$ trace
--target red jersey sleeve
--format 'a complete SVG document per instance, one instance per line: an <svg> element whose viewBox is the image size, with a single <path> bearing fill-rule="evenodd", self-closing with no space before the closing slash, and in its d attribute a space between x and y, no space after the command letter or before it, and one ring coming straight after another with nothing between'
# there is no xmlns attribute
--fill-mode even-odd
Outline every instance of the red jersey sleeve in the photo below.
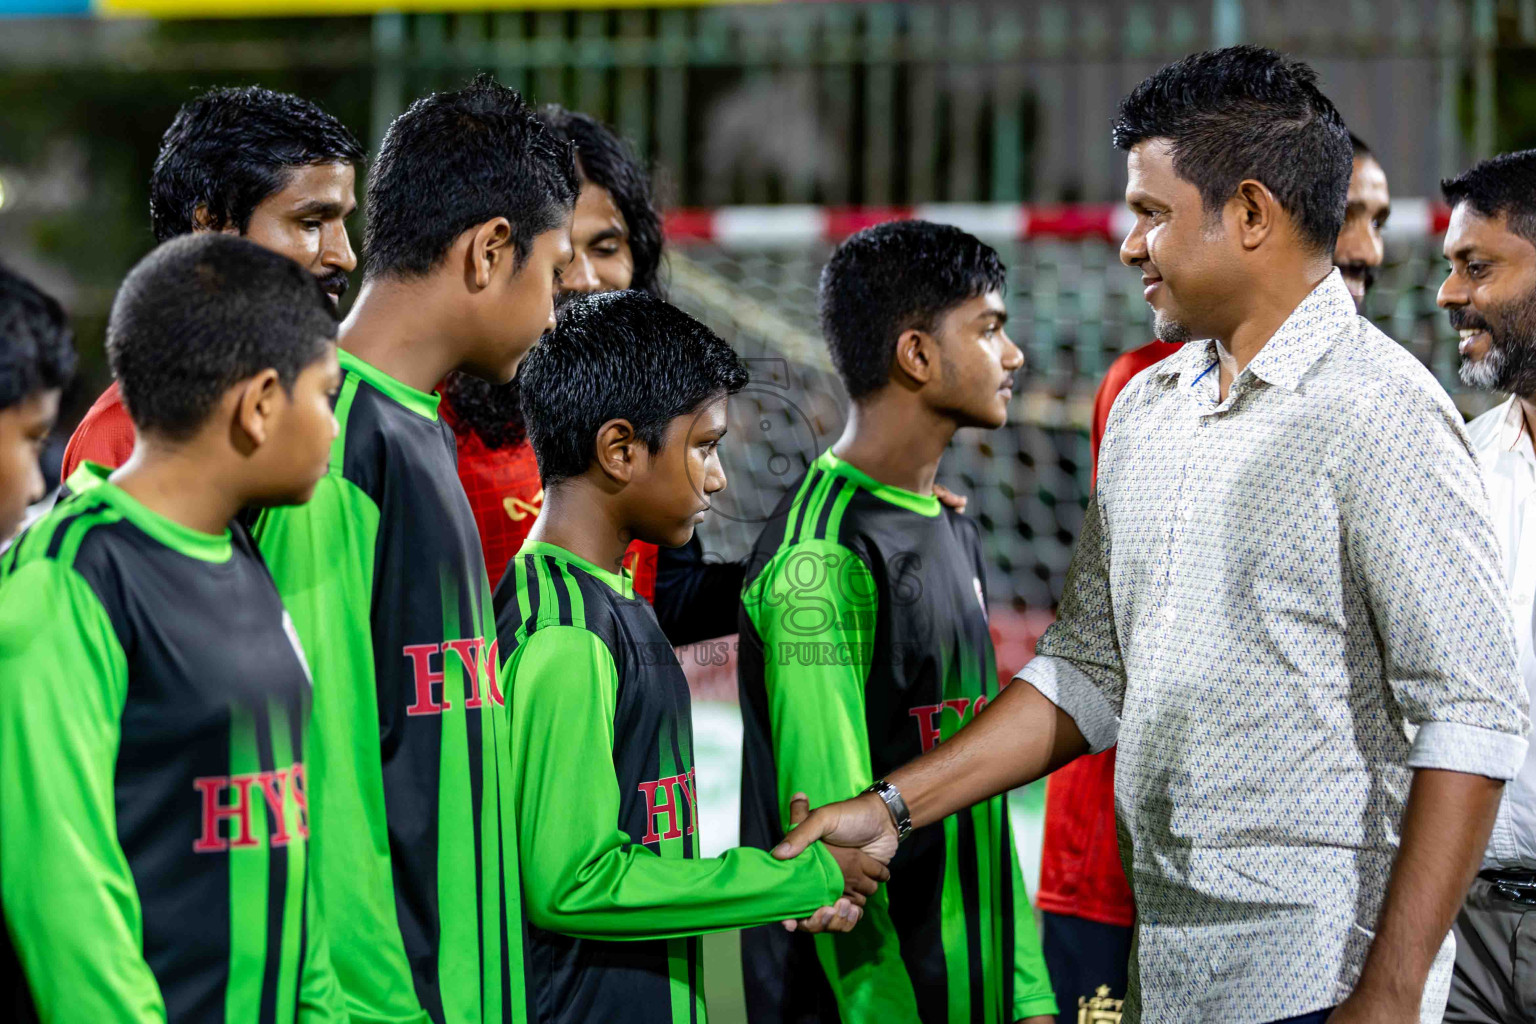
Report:
<svg viewBox="0 0 1536 1024"><path fill-rule="evenodd" d="M62 462L61 479L66 480L84 462L88 461L113 469L122 466L132 453L135 442L135 431L115 381L94 403L68 441Z"/></svg>

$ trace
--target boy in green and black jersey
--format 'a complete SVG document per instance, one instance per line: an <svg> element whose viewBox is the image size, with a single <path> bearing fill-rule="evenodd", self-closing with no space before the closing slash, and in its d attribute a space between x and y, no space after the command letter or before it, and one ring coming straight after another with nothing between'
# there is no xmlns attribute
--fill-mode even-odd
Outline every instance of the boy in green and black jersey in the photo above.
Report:
<svg viewBox="0 0 1536 1024"><path fill-rule="evenodd" d="M493 752L506 747L488 583L473 515L456 474L454 435L438 415L437 383L454 370L504 383L552 320L552 297L560 270L570 258L569 221L577 190L570 147L552 136L516 94L483 77L465 89L421 98L391 124L369 174L365 283L340 333L343 380L335 408L341 430L313 502L302 508L267 511L254 532L313 663L316 723L308 746L318 891L332 930L336 971L354 1022L492 1024L525 1020L514 825L502 812Z"/></svg>
<svg viewBox="0 0 1536 1024"><path fill-rule="evenodd" d="M857 906L886 872L868 857L822 847L796 863L782 863L757 850L737 849L713 859L700 858L689 690L681 667L649 603L635 595L620 562L631 539L671 546L685 544L725 482L716 450L725 431L727 396L746 384L746 373L730 347L684 313L645 293L630 291L577 299L564 310L557 330L531 354L519 377L528 430L547 493L542 514L495 592L497 623L511 733L505 776L516 813L531 1004L540 1024L621 1021L631 1024L702 1024L705 1018L698 934L814 915L806 927L848 929L857 921Z"/></svg>
<svg viewBox="0 0 1536 1024"><path fill-rule="evenodd" d="M948 738L997 695L997 675L987 619L984 559L976 526L933 496L937 464L957 428L1003 426L1022 354L1004 332L1004 269L993 250L956 228L904 221L868 229L844 241L821 275L820 316L831 355L853 401L847 429L782 500L754 547L742 602L739 677L744 725L742 839L749 845L772 848L789 822L791 795L804 791L816 806L855 795L886 772ZM748 1016L756 1024L835 1021L861 1024L1050 1021L1057 1010L1017 861L1004 800L1000 796L911 835L891 860L892 882L868 902L864 923L854 934L811 937L758 928L742 936Z"/></svg>
<svg viewBox="0 0 1536 1024"><path fill-rule="evenodd" d="M308 787L303 754L312 686L304 656L268 571L235 516L244 507L304 502L322 477L336 426L329 406L338 380L333 307L315 278L290 260L235 237L212 234L178 239L154 251L129 274L114 304L107 333L108 355L138 433L133 455L115 473L86 463L68 481L72 494L0 555L0 890L6 931L26 981L20 1016L53 1022L312 1023L346 1020L309 871Z"/></svg>
<svg viewBox="0 0 1536 1024"><path fill-rule="evenodd" d="M0 263L0 550L19 527L30 504L44 498L45 484L39 463L42 448L54 425L62 390L73 373L75 358L72 335L59 304Z"/></svg>

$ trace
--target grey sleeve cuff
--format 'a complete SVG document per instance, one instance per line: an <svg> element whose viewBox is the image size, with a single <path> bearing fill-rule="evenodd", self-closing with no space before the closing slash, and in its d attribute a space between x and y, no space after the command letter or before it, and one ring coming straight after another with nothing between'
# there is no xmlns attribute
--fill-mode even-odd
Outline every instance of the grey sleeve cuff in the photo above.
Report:
<svg viewBox="0 0 1536 1024"><path fill-rule="evenodd" d="M1088 676L1067 660L1045 655L1038 655L1023 666L1015 678L1030 684L1071 717L1088 743L1093 753L1099 753L1116 745L1120 721L1108 700Z"/></svg>
<svg viewBox="0 0 1536 1024"><path fill-rule="evenodd" d="M1508 781L1517 775L1524 762L1528 745L1525 737L1508 733L1455 722L1430 721L1420 725L1409 752L1408 766L1415 769L1424 768L1454 771Z"/></svg>

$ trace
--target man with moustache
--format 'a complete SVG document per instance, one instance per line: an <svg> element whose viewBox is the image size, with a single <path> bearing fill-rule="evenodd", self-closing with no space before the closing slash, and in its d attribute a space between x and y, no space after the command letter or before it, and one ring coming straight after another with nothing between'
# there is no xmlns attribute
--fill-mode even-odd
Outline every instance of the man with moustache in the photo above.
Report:
<svg viewBox="0 0 1536 1024"><path fill-rule="evenodd" d="M1120 861L1114 816L1114 749L1081 758L1053 773L1047 791L1040 889L1035 900L1042 917L1042 944L1060 1009L1059 1024L1075 1024L1079 998L1092 998L1101 985L1109 989L1109 998L1121 999L1126 991L1135 904ZM1384 170L1364 141L1350 132L1353 157L1344 221L1334 246L1334 262L1360 310L1385 256L1382 232L1390 214L1390 195ZM1179 351L1178 344L1156 340L1120 355L1110 366L1096 393L1089 439L1095 467L1114 400L1138 373Z"/></svg>
<svg viewBox="0 0 1536 1024"><path fill-rule="evenodd" d="M150 181L150 220L157 242L190 233L217 232L238 235L297 262L315 275L335 303L344 294L357 264L345 223L356 209L355 176L366 155L360 143L343 124L311 101L257 86L212 89L182 106L164 135ZM115 381L96 400L69 440L64 454L61 479L67 479L82 462L91 461L113 470L127 461L136 440L133 426Z"/></svg>
<svg viewBox="0 0 1536 1024"><path fill-rule="evenodd" d="M1509 608L1514 618L1519 665L1527 689L1536 697L1536 645L1533 641L1533 596L1536 592L1536 453L1532 440L1536 414L1536 149L1488 159L1441 186L1445 200L1453 209L1443 249L1451 268L1437 298L1461 336L1461 379L1472 388L1509 393L1510 399L1469 423L1468 432L1482 463L1495 530L1502 541ZM1456 962L1446 1020L1458 1024L1536 1022L1536 759L1528 755L1518 774L1506 785L1481 869L1455 922Z"/></svg>
<svg viewBox="0 0 1536 1024"><path fill-rule="evenodd" d="M1014 683L955 736L850 800L816 809L775 851L788 858L819 838L889 858L905 833L1118 742L1117 825L1139 912L1124 1020L1313 1024L1441 1020L1454 955L1447 935L1483 853L1504 784L1525 762L1529 699L1520 677L1483 485L1460 416L1430 373L1358 314L1331 256L1343 219L1352 156L1347 130L1308 66L1268 50L1243 46L1195 54L1155 72L1123 101L1113 137L1128 159L1127 204L1136 216L1120 258L1140 272L1161 339L1187 342L1178 354L1139 376L1117 401L1058 617Z"/></svg>

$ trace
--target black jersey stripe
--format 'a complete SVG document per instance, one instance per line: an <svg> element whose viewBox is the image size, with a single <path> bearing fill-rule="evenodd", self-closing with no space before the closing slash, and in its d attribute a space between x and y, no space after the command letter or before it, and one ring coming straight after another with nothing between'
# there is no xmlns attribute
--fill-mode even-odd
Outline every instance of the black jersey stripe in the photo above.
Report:
<svg viewBox="0 0 1536 1024"><path fill-rule="evenodd" d="M534 556L528 555L517 560L520 572L519 581L527 602L527 610L522 627L521 635L525 638L531 633L539 617L542 595Z"/></svg>
<svg viewBox="0 0 1536 1024"><path fill-rule="evenodd" d="M285 900L268 896L266 900L266 953L263 970L258 1021L276 1021L277 978L282 962L282 946ZM262 771L273 771L277 766L273 746L270 715L255 715L255 734L258 764ZM287 859L285 849L272 847L269 841L266 845L268 882L268 893L285 894L287 885ZM268 813L264 799L255 793L251 799L262 808L262 818ZM272 826L260 829L264 835L271 836ZM243 899L245 894L235 893L232 898Z"/></svg>
<svg viewBox="0 0 1536 1024"><path fill-rule="evenodd" d="M62 518L53 524L51 532L46 538L46 545L43 557L48 560L54 560L59 558L66 538L77 523L84 519L99 519L105 510L99 502L91 504ZM44 538L40 536L32 540L33 545L44 543ZM22 545L18 542L13 548L19 549Z"/></svg>
<svg viewBox="0 0 1536 1024"><path fill-rule="evenodd" d="M813 468L802 483L800 490L795 499L792 510L789 529L786 531L783 544L787 546L797 541L811 497L825 474L818 468Z"/></svg>
<svg viewBox="0 0 1536 1024"><path fill-rule="evenodd" d="M1015 919L1014 867L1016 855L1011 838L1006 799L1003 797L1002 806L997 816L1001 832L991 839L1001 850L996 856L998 864L999 910L994 919L994 926L1000 938L1000 955L997 959L1003 970L1004 1006L1012 1007L1017 997L1015 985L1017 980L1013 967L1015 955L1015 937L1012 925Z"/></svg>
<svg viewBox="0 0 1536 1024"><path fill-rule="evenodd" d="M827 531L832 512L844 490L852 486L846 477L838 476L833 482L817 517L813 534L813 539L827 540Z"/></svg>
<svg viewBox="0 0 1536 1024"><path fill-rule="evenodd" d="M564 574L561 567L552 556L546 555L541 558L548 573L558 612L558 620L561 625L574 625L572 596L570 592L571 581Z"/></svg>
<svg viewBox="0 0 1536 1024"><path fill-rule="evenodd" d="M956 870L960 884L965 926L967 954L967 977L949 979L951 986L967 986L970 994L971 1021L975 1024L984 1024L986 1007L989 997L984 980L981 934L981 914L977 865L977 837L972 814L968 811L957 815L957 862L952 869Z"/></svg>

